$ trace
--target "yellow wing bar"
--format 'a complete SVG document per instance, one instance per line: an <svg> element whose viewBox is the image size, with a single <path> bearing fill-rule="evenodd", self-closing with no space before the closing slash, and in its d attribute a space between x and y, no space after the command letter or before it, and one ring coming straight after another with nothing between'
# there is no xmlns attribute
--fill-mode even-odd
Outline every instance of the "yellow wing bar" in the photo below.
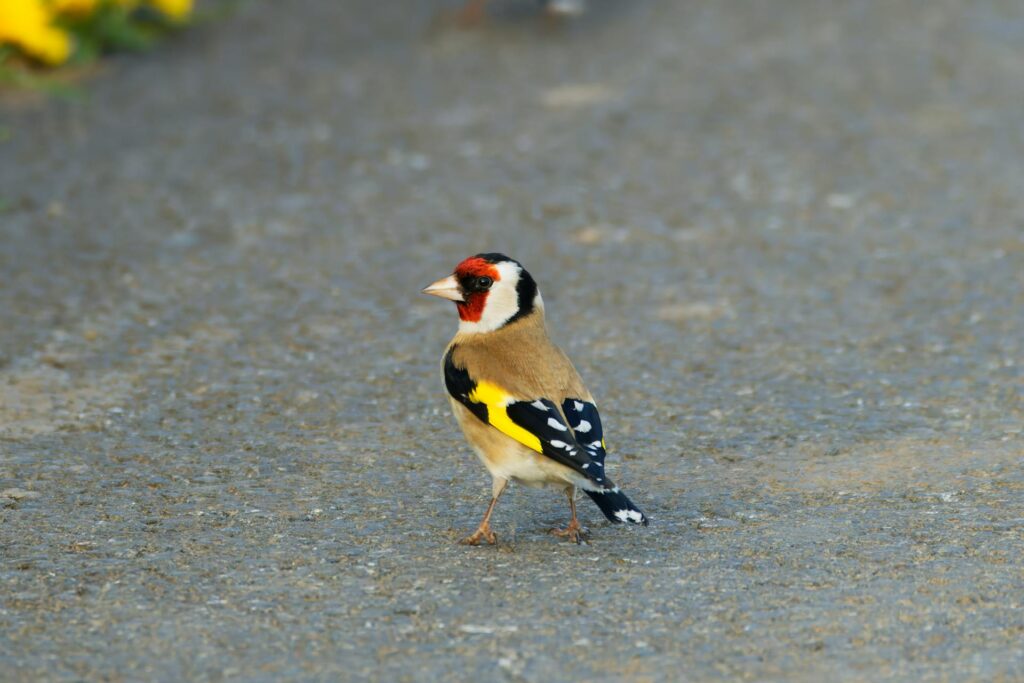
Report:
<svg viewBox="0 0 1024 683"><path fill-rule="evenodd" d="M507 412L507 406L517 400L497 385L487 381L480 381L469 395L468 400L486 405L488 423L503 433L529 448L539 453L543 453L541 441L539 437L512 421Z"/></svg>

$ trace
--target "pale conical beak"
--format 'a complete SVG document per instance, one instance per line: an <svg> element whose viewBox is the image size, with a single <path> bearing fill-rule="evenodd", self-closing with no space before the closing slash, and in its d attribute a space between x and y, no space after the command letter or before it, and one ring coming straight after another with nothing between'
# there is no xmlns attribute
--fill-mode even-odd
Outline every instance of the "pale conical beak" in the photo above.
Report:
<svg viewBox="0 0 1024 683"><path fill-rule="evenodd" d="M435 282L423 289L422 292L458 302L463 302L464 300L459 284L454 275L452 275Z"/></svg>

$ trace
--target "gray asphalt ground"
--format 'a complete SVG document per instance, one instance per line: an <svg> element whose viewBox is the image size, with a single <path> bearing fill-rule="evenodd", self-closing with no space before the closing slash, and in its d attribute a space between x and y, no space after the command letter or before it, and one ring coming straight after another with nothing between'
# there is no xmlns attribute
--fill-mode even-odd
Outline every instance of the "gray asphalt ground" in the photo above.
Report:
<svg viewBox="0 0 1024 683"><path fill-rule="evenodd" d="M0 673L3 681L327 681L1024 680L1024 6L1017 0L793 2L592 1L589 14L566 26L544 23L529 2L498 2L484 27L462 32L445 23L443 3L256 0L147 54L111 59L74 100L0 97ZM439 357L456 324L455 310L418 290L480 250L502 250L522 260L542 285L552 329L599 398L608 435L610 472L654 518L647 530L609 525L583 500L593 543L577 547L545 533L568 514L560 493L514 488L497 509L498 547L463 548L454 542L477 524L489 494L488 478L455 429L439 379Z"/></svg>

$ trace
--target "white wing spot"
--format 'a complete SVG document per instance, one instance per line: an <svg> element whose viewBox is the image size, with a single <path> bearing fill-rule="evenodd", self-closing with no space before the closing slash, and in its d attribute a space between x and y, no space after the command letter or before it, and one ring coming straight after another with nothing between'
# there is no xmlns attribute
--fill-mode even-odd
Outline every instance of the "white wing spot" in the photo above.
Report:
<svg viewBox="0 0 1024 683"><path fill-rule="evenodd" d="M570 447L568 444L560 440L553 440L550 442L553 447L566 449Z"/></svg>
<svg viewBox="0 0 1024 683"><path fill-rule="evenodd" d="M536 400L530 404L536 409L542 411L547 411L550 409L540 400Z"/></svg>
<svg viewBox="0 0 1024 683"><path fill-rule="evenodd" d="M576 432L586 433L590 431L592 427L590 422L586 420L582 420L578 426L574 428Z"/></svg>
<svg viewBox="0 0 1024 683"><path fill-rule="evenodd" d="M599 448L603 448L603 445L601 440L597 440L589 444L588 448L592 448L596 449Z"/></svg>
<svg viewBox="0 0 1024 683"><path fill-rule="evenodd" d="M582 465L583 470L584 469L588 469L591 463L586 463Z"/></svg>
<svg viewBox="0 0 1024 683"><path fill-rule="evenodd" d="M585 406L582 402L578 401L574 401L574 406L577 412L582 412Z"/></svg>
<svg viewBox="0 0 1024 683"><path fill-rule="evenodd" d="M552 418L548 418L548 424L550 427L559 431L566 431L567 427L554 417L550 417Z"/></svg>

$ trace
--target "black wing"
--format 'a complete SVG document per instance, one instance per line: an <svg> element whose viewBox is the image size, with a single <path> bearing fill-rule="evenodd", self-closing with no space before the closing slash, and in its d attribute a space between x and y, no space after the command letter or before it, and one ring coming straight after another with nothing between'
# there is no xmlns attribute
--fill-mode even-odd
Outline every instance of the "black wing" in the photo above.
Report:
<svg viewBox="0 0 1024 683"><path fill-rule="evenodd" d="M595 404L578 398L570 398L563 401L562 408L576 439L588 452L592 461L603 469L606 453L606 449L600 415Z"/></svg>

